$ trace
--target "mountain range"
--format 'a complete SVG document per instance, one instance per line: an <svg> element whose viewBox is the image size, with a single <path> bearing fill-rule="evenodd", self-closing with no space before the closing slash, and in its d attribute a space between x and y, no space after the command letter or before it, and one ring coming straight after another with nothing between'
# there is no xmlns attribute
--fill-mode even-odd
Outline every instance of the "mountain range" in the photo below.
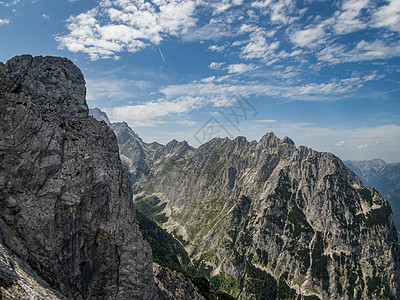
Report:
<svg viewBox="0 0 400 300"><path fill-rule="evenodd" d="M155 143L147 144L125 123L110 124L117 136L121 157L133 175L131 179L137 209L145 207L144 213L181 242L198 272L209 279L216 289L229 293L238 299L363 299L395 297L398 287L398 249L396 231L393 225L390 205L372 188L365 188L357 175L347 168L339 158L329 153L321 153L302 146L297 147L290 138L279 139L272 133L268 133L259 141L247 141L243 136L235 139L214 139L195 149L184 142L172 141L164 146ZM98 119L100 111L95 109L89 113ZM394 264L393 270L387 267Z"/></svg>

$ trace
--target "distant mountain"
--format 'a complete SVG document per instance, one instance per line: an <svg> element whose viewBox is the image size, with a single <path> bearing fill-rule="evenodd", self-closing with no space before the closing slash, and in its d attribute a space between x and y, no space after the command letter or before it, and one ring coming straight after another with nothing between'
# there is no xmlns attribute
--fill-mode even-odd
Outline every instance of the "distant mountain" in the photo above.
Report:
<svg viewBox="0 0 400 300"><path fill-rule="evenodd" d="M343 162L360 177L365 186L370 186L376 189L384 198L388 200L392 207L394 222L397 230L400 231L400 163L387 163L381 159L372 159L374 160L355 161L355 160Z"/></svg>
<svg viewBox="0 0 400 300"><path fill-rule="evenodd" d="M111 126L111 124L106 113L97 108L93 108L95 109L89 109L89 115L93 117L97 120L99 121L103 121L109 126Z"/></svg>
<svg viewBox="0 0 400 300"><path fill-rule="evenodd" d="M364 188L359 178L345 166L341 160L332 154L317 152L302 146L296 147L293 141L286 137L281 140L272 133L268 133L259 141L248 142L243 136L235 139L214 139L195 149L183 142L173 141L165 146L160 145L145 153L146 145L141 145L144 154L142 158L146 165L146 171L143 176L137 176L132 185L137 193L135 203L147 207L145 213L178 239L185 248L198 273L208 277L217 290L227 292L240 299L395 299L400 297L399 282L400 274L398 241L392 218L391 206L373 188ZM136 135L131 135L132 143L141 144ZM132 163L131 170L143 169Z"/></svg>

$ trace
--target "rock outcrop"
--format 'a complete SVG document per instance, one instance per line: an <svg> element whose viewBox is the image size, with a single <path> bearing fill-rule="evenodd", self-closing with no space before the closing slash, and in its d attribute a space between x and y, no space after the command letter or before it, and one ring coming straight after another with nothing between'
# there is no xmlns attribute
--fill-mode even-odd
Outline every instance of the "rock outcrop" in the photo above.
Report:
<svg viewBox="0 0 400 300"><path fill-rule="evenodd" d="M10 258L15 256L29 266L52 289L70 299L158 299L152 271L151 249L143 240L137 225L127 175L122 169L115 135L107 125L89 117L85 96L85 82L79 69L70 61L63 58L20 56L9 60L0 71L0 237L2 253L8 252L7 258L2 258L1 264L10 264ZM1 291L3 295L19 282L12 275L6 285L4 272L0 272Z"/></svg>
<svg viewBox="0 0 400 300"><path fill-rule="evenodd" d="M155 280L159 293L159 299L164 300L203 300L205 299L194 285L191 280L187 278L182 274L164 267L162 267L156 263L153 264L153 269Z"/></svg>

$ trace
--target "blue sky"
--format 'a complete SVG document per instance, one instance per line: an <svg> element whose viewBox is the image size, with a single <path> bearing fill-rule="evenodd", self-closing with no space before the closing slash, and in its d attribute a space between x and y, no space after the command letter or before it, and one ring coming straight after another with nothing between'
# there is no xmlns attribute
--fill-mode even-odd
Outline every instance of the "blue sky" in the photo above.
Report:
<svg viewBox="0 0 400 300"><path fill-rule="evenodd" d="M305 145L317 150L332 152L344 159L361 159L382 158L389 162L400 161L400 0L383 1L357 0L328 1L320 0L267 0L251 1L235 0L213 1L192 0L154 1L104 0L100 1L4 0L0 2L0 60L4 62L18 54L67 56L80 67L86 78L88 106L105 110L112 121L125 121L147 142L157 141L165 143L172 139L186 140L195 147L215 136L246 136L249 140L260 139L263 134L273 131L279 137L289 136L299 145Z"/></svg>

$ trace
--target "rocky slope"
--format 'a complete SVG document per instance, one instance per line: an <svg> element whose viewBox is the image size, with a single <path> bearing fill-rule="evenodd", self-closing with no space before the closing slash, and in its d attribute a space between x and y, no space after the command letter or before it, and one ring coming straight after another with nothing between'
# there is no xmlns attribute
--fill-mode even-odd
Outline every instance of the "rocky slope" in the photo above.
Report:
<svg viewBox="0 0 400 300"><path fill-rule="evenodd" d="M186 148L183 143L173 142L146 159L151 176L135 183L137 191L144 195L157 196L161 201L157 206L163 209L158 213L167 217L162 226L181 240L198 270L210 278L216 288L230 293L241 299L394 299L400 298L399 281L399 250L390 205L373 189L364 187L356 175L345 166L340 159L329 153L319 153L303 146L297 147L290 138L279 139L272 133L268 133L259 141L250 142L241 136L235 139L215 139L195 149L177 150Z"/></svg>
<svg viewBox="0 0 400 300"><path fill-rule="evenodd" d="M88 110L85 100L85 82L79 69L66 58L19 56L0 66L0 239L1 243L0 260L1 267L0 282L2 297L6 299L32 299L36 296L40 299L60 298L64 296L70 299L158 299L152 271L151 249L143 240L136 223L132 197L126 173L122 169L115 135L109 127L88 116Z"/></svg>
<svg viewBox="0 0 400 300"><path fill-rule="evenodd" d="M393 210L393 217L396 228L400 233L400 226L400 163L387 163L380 159L372 159L374 160L358 161L344 161L345 164L358 175L363 182L365 186L370 186L374 188L390 203Z"/></svg>
<svg viewBox="0 0 400 300"><path fill-rule="evenodd" d="M118 144L121 158L127 165L130 172L131 180L135 182L141 179L144 180L149 177L149 167L146 159L150 158L154 153L163 148L163 145L156 143L146 143L140 138L138 134L133 131L126 122L110 123L107 115L99 109L95 108L89 110L89 114L99 121L103 121L112 128L117 137Z"/></svg>

